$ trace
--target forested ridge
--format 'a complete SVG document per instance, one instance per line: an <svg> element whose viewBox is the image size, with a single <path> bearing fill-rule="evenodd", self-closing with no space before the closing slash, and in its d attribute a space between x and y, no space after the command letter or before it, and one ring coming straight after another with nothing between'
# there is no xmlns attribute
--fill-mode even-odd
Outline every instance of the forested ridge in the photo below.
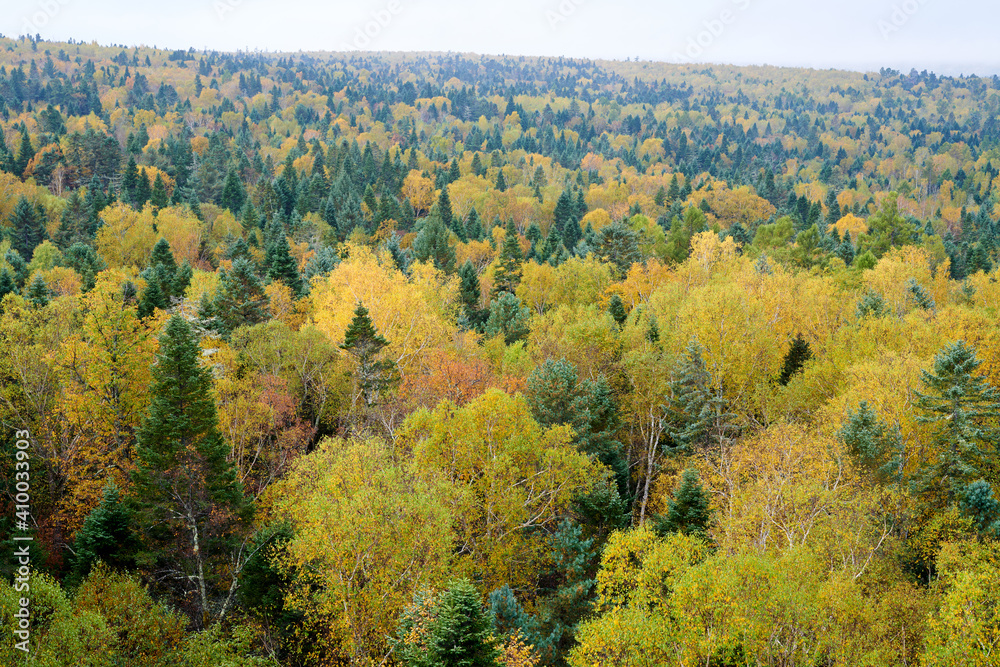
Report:
<svg viewBox="0 0 1000 667"><path fill-rule="evenodd" d="M6 487L0 503L0 663L14 665L572 665L994 665L1000 663L1000 353L997 180L1000 175L1000 79L884 69L877 73L431 53L229 53L0 38L0 466ZM31 536L31 652L17 649L17 551ZM30 466L30 518L15 492Z"/></svg>

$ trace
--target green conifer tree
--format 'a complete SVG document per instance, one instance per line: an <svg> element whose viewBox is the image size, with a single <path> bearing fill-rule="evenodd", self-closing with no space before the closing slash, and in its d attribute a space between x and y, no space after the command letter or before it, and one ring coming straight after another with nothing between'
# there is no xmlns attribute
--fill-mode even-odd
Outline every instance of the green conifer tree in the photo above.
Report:
<svg viewBox="0 0 1000 667"><path fill-rule="evenodd" d="M181 316L174 316L167 323L153 369L152 401L137 435L137 461L133 477L138 524L144 528L145 542L154 571L175 573L173 580L183 586L183 594L195 600L194 622L201 627L208 626L213 598L232 538L239 533L248 517L250 507L245 498L234 465L228 460L229 448L219 433L211 371L200 364L201 350L191 326Z"/></svg>
<svg viewBox="0 0 1000 667"><path fill-rule="evenodd" d="M389 343L384 337L379 334L363 304L358 302L352 321L345 332L345 342L339 346L348 352L356 361L355 377L358 395L367 407L371 408L379 402L383 394L397 384L399 380L398 368L392 359L380 359L379 355Z"/></svg>

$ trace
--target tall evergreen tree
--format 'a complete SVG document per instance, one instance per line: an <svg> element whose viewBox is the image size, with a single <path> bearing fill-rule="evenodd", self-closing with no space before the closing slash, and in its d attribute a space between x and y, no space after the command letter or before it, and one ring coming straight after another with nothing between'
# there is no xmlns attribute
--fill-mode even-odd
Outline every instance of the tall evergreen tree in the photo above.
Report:
<svg viewBox="0 0 1000 667"><path fill-rule="evenodd" d="M436 268L447 273L453 273L455 266L455 249L449 243L450 233L442 219L438 207L435 205L413 243L413 251L417 260L423 262L432 261Z"/></svg>
<svg viewBox="0 0 1000 667"><path fill-rule="evenodd" d="M801 371L807 361L812 358L812 353L809 346L800 333L793 340L784 360L782 372L779 378L779 384L785 386L789 383L792 377Z"/></svg>
<svg viewBox="0 0 1000 667"><path fill-rule="evenodd" d="M269 246L267 255L268 269L268 276L273 280L279 280L293 291L297 295L301 295L304 287L298 270L297 263L291 255L290 247L286 236L280 234L276 240Z"/></svg>
<svg viewBox="0 0 1000 667"><path fill-rule="evenodd" d="M681 482L673 497L668 503L667 514L657 518L656 525L657 532L664 534L679 532L686 534L705 535L707 530L711 512L708 496L700 482L698 472L692 469L687 469L683 473Z"/></svg>
<svg viewBox="0 0 1000 667"><path fill-rule="evenodd" d="M491 294L495 298L503 292L513 293L520 283L522 272L522 264L524 257L519 240L519 236L512 220L507 223L505 236L494 275L494 283Z"/></svg>
<svg viewBox="0 0 1000 667"><path fill-rule="evenodd" d="M29 164L35 155L35 151L31 143L26 127L22 124L19 150L17 156L12 165L14 174L19 177L23 176Z"/></svg>
<svg viewBox="0 0 1000 667"><path fill-rule="evenodd" d="M506 344L510 345L527 337L529 330L530 311L522 305L520 299L510 292L503 292L492 300L485 328L486 336L492 338L498 335L502 335Z"/></svg>
<svg viewBox="0 0 1000 667"><path fill-rule="evenodd" d="M218 558L224 557L233 535L239 531L248 517L249 507L237 478L236 469L227 458L229 450L219 431L210 370L200 364L201 350L191 326L180 316L174 316L167 323L153 370L152 401L137 435L137 460L133 478L135 491L134 499L147 546L155 569L163 573L173 572L179 596L195 599L193 619L203 628L209 623L219 568Z"/></svg>
<svg viewBox="0 0 1000 667"><path fill-rule="evenodd" d="M150 203L156 208L159 209L166 208L169 204L169 197L164 183L161 174L157 173L156 177L153 183L150 199Z"/></svg>
<svg viewBox="0 0 1000 667"><path fill-rule="evenodd" d="M73 548L73 577L77 582L83 579L98 560L116 569L132 569L135 565L135 557L141 546L133 527L134 519L128 507L121 501L118 488L113 483L105 487L101 502L87 517L75 536Z"/></svg>
<svg viewBox="0 0 1000 667"><path fill-rule="evenodd" d="M11 248L17 251L24 258L30 262L35 248L48 238L48 234L46 230L44 214L40 214L39 209L22 195L15 206L10 218L11 226Z"/></svg>
<svg viewBox="0 0 1000 667"><path fill-rule="evenodd" d="M398 370L394 361L390 359L379 359L380 354L389 343L384 337L379 334L363 304L358 302L352 321L345 332L345 342L339 346L354 358L356 363L355 377L358 395L369 408L377 404L384 393L394 386L399 380Z"/></svg>
<svg viewBox="0 0 1000 667"><path fill-rule="evenodd" d="M982 362L977 358L974 348L962 341L945 346L935 357L932 370L922 372L920 377L927 393L917 392L917 408L924 414L918 419L934 428L935 460L923 467L917 481L917 486L922 492L937 497L939 501L955 502L964 496L968 486L993 470L998 453L996 420L1000 415L1000 392L986 381L978 372Z"/></svg>
<svg viewBox="0 0 1000 667"><path fill-rule="evenodd" d="M250 326L266 321L269 317L269 301L250 261L246 259L235 259L229 271L221 271L219 284L213 301L198 314L203 318L209 320L209 326L225 337L241 326Z"/></svg>
<svg viewBox="0 0 1000 667"><path fill-rule="evenodd" d="M467 581L451 582L439 597L433 631L432 652L435 664L441 667L497 667L499 652L494 644L490 622L484 611L480 595L474 586Z"/></svg>

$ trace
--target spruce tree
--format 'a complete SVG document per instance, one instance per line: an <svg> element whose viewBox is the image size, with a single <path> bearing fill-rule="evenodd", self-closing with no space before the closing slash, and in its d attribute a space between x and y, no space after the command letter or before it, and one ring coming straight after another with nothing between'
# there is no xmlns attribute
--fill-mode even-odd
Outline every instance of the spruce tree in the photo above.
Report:
<svg viewBox="0 0 1000 667"><path fill-rule="evenodd" d="M442 222L446 228L453 228L455 221L447 186L444 186L441 190L437 203L438 209L438 213Z"/></svg>
<svg viewBox="0 0 1000 667"><path fill-rule="evenodd" d="M920 376L927 393L917 392L917 408L923 413L918 420L931 426L934 430L933 440L937 454L936 459L921 469L917 485L920 491L953 503L963 496L968 485L993 470L997 449L998 429L993 425L1000 414L1000 393L978 373L982 362L977 358L974 348L962 341L945 346L935 357L932 370L922 372Z"/></svg>
<svg viewBox="0 0 1000 667"><path fill-rule="evenodd" d="M141 546L133 529L134 519L131 512L121 500L118 488L113 483L106 486L100 504L92 510L76 534L73 547L73 579L79 581L86 577L92 567L98 560L116 569L132 569L135 565L135 557Z"/></svg>
<svg viewBox="0 0 1000 667"><path fill-rule="evenodd" d="M130 156L129 161L125 169L121 183L122 199L127 201L135 206L137 189L139 180L139 174L137 165L134 156Z"/></svg>
<svg viewBox="0 0 1000 667"><path fill-rule="evenodd" d="M479 312L479 303L481 296L481 290L478 274L471 260L467 260L458 273L460 281L459 290L459 300L462 305L464 314L472 328L476 328Z"/></svg>
<svg viewBox="0 0 1000 667"><path fill-rule="evenodd" d="M11 248L19 253L24 258L30 262L35 248L48 238L45 223L44 211L41 211L25 197L21 196L15 206L10 218L11 228Z"/></svg>
<svg viewBox="0 0 1000 667"><path fill-rule="evenodd" d="M157 173L156 178L154 181L150 198L150 202L155 208L159 209L166 208L169 204L169 199L164 182L160 173Z"/></svg>
<svg viewBox="0 0 1000 667"><path fill-rule="evenodd" d="M8 294L12 293L16 294L18 291L13 274L5 267L0 268L0 269L0 302Z"/></svg>
<svg viewBox="0 0 1000 667"><path fill-rule="evenodd" d="M861 401L857 412L848 410L846 419L837 435L846 446L849 454L859 468L864 471L876 482L885 483L892 481L901 481L899 477L902 473L901 436L898 427L891 428L881 420L866 401Z"/></svg>
<svg viewBox="0 0 1000 667"><path fill-rule="evenodd" d="M497 667L499 654L492 637L492 629L488 618L484 611L480 596L475 587L467 581L451 582L439 598L433 630L432 652L435 664L441 667Z"/></svg>
<svg viewBox="0 0 1000 667"><path fill-rule="evenodd" d="M723 441L731 429L732 415L727 412L727 406L719 388L715 385L704 361L704 349L696 339L691 339L674 370L665 407L665 419L667 423L667 432L674 448L683 451Z"/></svg>
<svg viewBox="0 0 1000 667"><path fill-rule="evenodd" d="M513 293L519 285L522 273L522 263L524 259L519 240L513 221L508 221L506 228L506 232L494 276L494 282L491 294L495 298L503 292Z"/></svg>
<svg viewBox="0 0 1000 667"><path fill-rule="evenodd" d="M266 321L270 316L268 299L251 263L245 259L236 259L228 271L221 272L219 285L207 313L211 318L209 326L226 338L239 326L250 326Z"/></svg>
<svg viewBox="0 0 1000 667"><path fill-rule="evenodd" d="M155 314L157 309L166 309L168 305L168 296L161 290L159 277L154 274L149 280L143 292L138 308L137 313L140 318L147 318Z"/></svg>
<svg viewBox="0 0 1000 667"><path fill-rule="evenodd" d="M142 209L149 200L152 195L152 190L148 174L144 168L139 171L139 177L136 186L134 199L135 209Z"/></svg>
<svg viewBox="0 0 1000 667"><path fill-rule="evenodd" d="M303 284L297 267L297 263L291 255L289 244L286 236L279 234L277 239L269 246L267 258L268 266L268 276L273 280L279 280L292 290L294 294L299 295L303 294Z"/></svg>
<svg viewBox="0 0 1000 667"><path fill-rule="evenodd" d="M349 353L356 361L355 377L358 395L369 409L378 403L382 395L398 382L399 376L395 362L390 359L380 359L379 355L389 343L384 337L379 334L363 304L358 302L352 321L346 330L344 343L339 346Z"/></svg>
<svg viewBox="0 0 1000 667"><path fill-rule="evenodd" d="M4 260L10 267L15 284L19 287L23 287L29 274L28 265L22 256L16 249L9 248L4 256Z"/></svg>
<svg viewBox="0 0 1000 667"><path fill-rule="evenodd" d="M240 214L244 205L246 198L246 193L237 173L234 169L230 168L227 173L220 197L220 205L232 212L234 216Z"/></svg>
<svg viewBox="0 0 1000 667"><path fill-rule="evenodd" d="M621 298L618 294L614 294L609 301L608 311L609 313L620 328L625 324L628 315L625 309L624 304Z"/></svg>
<svg viewBox="0 0 1000 667"><path fill-rule="evenodd" d="M31 143L26 127L22 124L19 150L13 164L13 171L16 176L21 177L23 176L29 164L35 155L35 151Z"/></svg>
<svg viewBox="0 0 1000 667"><path fill-rule="evenodd" d="M779 378L779 385L786 386L793 376L801 371L807 361L812 358L812 353L809 346L800 333L793 340L787 353L784 360L782 373Z"/></svg>
<svg viewBox="0 0 1000 667"><path fill-rule="evenodd" d="M155 571L176 573L172 579L183 587L182 596L195 598L195 623L203 628L208 624L215 579L225 561L228 544L247 519L250 507L244 496L233 464L227 459L229 448L219 432L211 372L200 364L201 350L191 326L181 317L175 315L167 323L153 369L152 398L149 409L137 433L136 468L133 474L134 500L145 539Z"/></svg>
<svg viewBox="0 0 1000 667"><path fill-rule="evenodd" d="M30 283L26 288L25 295L32 304L40 308L48 305L51 296L51 292L46 283L40 274L36 274Z"/></svg>
<svg viewBox="0 0 1000 667"><path fill-rule="evenodd" d="M494 298L490 306L489 316L485 326L485 334L491 338L501 334L506 344L510 345L527 337L529 330L530 311L521 305L521 301L511 292L504 292Z"/></svg>
<svg viewBox="0 0 1000 667"><path fill-rule="evenodd" d="M507 188L507 184L501 167L498 171L495 187L499 192L505 192Z"/></svg>
<svg viewBox="0 0 1000 667"><path fill-rule="evenodd" d="M193 277L193 270L187 259L184 259L175 273L171 285L171 295L178 297L183 297L188 288Z"/></svg>
<svg viewBox="0 0 1000 667"><path fill-rule="evenodd" d="M450 233L442 219L438 207L435 205L413 243L413 251L417 260L423 262L432 261L436 268L447 273L453 273L455 266L455 248L449 244Z"/></svg>
<svg viewBox="0 0 1000 667"><path fill-rule="evenodd" d="M681 482L673 497L668 503L667 513L656 520L656 531L663 535L676 532L692 535L705 535L711 515L709 500L705 491L700 482L698 472L692 469L686 469L683 474Z"/></svg>

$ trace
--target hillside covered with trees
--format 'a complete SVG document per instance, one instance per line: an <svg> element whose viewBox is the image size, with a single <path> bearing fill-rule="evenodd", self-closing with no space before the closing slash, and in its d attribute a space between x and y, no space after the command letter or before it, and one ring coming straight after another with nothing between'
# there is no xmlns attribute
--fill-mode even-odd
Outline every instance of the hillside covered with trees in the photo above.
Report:
<svg viewBox="0 0 1000 667"><path fill-rule="evenodd" d="M6 488L0 500L0 663L47 665L463 665L520 667L614 665L995 665L1000 658L1000 287L999 283L1000 80L884 70L878 73L438 54L218 53L0 38L0 465ZM17 551L30 538L31 653L17 649ZM15 491L30 478L30 512Z"/></svg>

